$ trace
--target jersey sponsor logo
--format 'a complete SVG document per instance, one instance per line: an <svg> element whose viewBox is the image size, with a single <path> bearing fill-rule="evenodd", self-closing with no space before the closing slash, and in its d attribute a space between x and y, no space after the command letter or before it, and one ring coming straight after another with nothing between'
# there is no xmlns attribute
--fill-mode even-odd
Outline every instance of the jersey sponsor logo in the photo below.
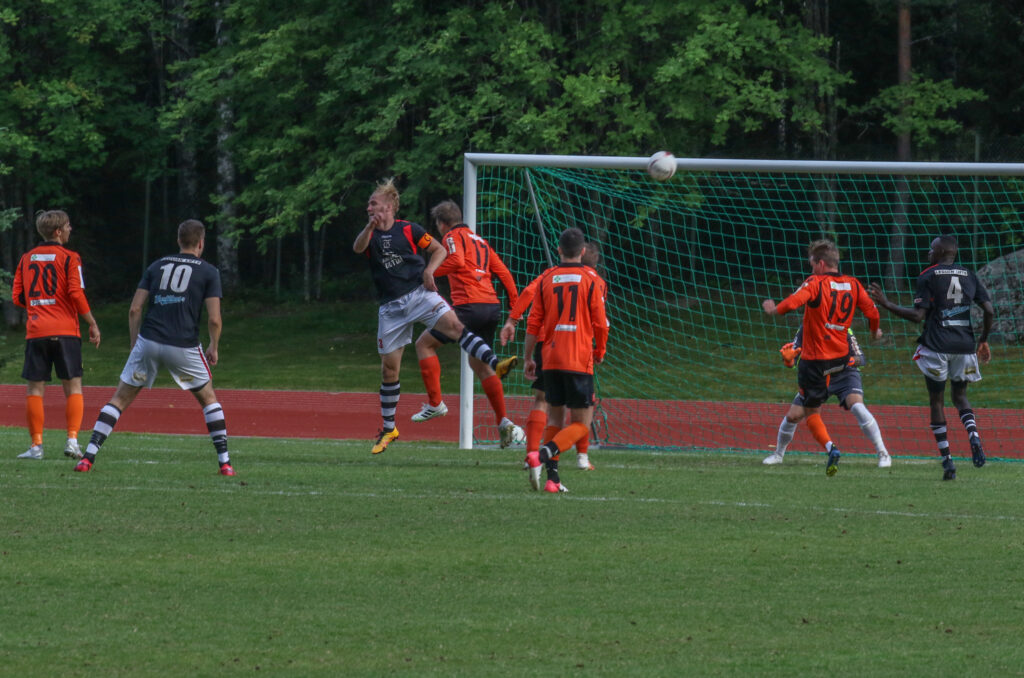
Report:
<svg viewBox="0 0 1024 678"><path fill-rule="evenodd" d="M838 331L843 331L848 329L844 326L826 322L824 326L828 329Z"/></svg>
<svg viewBox="0 0 1024 678"><path fill-rule="evenodd" d="M951 308L942 310L942 315L947 318L952 316L961 314L970 311L970 305L964 305L962 306L955 306Z"/></svg>
<svg viewBox="0 0 1024 678"><path fill-rule="evenodd" d="M958 269L954 268L952 269L934 269L933 272L934 275L946 275L965 276L963 277L969 276L969 272L965 269Z"/></svg>
<svg viewBox="0 0 1024 678"><path fill-rule="evenodd" d="M577 273L572 274L557 274L551 277L554 284L573 283L578 283L582 281L582 276Z"/></svg>
<svg viewBox="0 0 1024 678"><path fill-rule="evenodd" d="M52 253L37 253L30 256L30 261L56 261L56 254Z"/></svg>
<svg viewBox="0 0 1024 678"><path fill-rule="evenodd" d="M163 306L183 303L187 300L183 297L168 295L155 295L153 299L154 304Z"/></svg>
<svg viewBox="0 0 1024 678"><path fill-rule="evenodd" d="M955 327L970 326L971 324L969 320L941 320L941 325L945 327Z"/></svg>
<svg viewBox="0 0 1024 678"><path fill-rule="evenodd" d="M37 299L31 300L30 305L31 307L40 306L45 306L56 305L57 302L56 299L51 298L49 299Z"/></svg>
<svg viewBox="0 0 1024 678"><path fill-rule="evenodd" d="M830 285L831 289L839 291L851 291L852 287L851 283L847 282L843 282L841 283L833 281L830 281Z"/></svg>
<svg viewBox="0 0 1024 678"><path fill-rule="evenodd" d="M578 326L574 324L556 324L554 331L572 332L576 332Z"/></svg>

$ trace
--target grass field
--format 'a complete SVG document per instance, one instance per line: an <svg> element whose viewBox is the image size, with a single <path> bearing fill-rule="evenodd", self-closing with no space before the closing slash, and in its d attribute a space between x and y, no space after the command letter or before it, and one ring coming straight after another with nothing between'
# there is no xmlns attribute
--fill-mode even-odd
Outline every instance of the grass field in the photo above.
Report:
<svg viewBox="0 0 1024 678"><path fill-rule="evenodd" d="M92 474L74 474L65 458L28 462L0 455L0 563L4 584L0 607L0 676L367 676L390 675L483 676L1004 676L1024 673L1020 563L1024 554L1023 463L992 463L979 471L963 460L957 482L942 483L938 461L896 459L892 470L878 470L868 458L844 458L839 475L826 479L821 457L790 454L782 467L763 468L759 455L595 450L596 472L575 471L570 457L563 462L567 496L530 492L517 453L398 443L378 458L367 454L365 442L232 439L236 478L217 477L209 439L116 433L104 447ZM20 449L24 431L0 428L0 448Z"/></svg>

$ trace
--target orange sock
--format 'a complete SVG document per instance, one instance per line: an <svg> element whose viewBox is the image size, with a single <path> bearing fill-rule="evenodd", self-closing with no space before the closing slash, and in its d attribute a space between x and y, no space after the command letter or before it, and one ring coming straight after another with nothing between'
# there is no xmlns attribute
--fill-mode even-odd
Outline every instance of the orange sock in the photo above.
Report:
<svg viewBox="0 0 1024 678"><path fill-rule="evenodd" d="M576 449L578 454L587 454L588 452L590 439L589 430L587 434L576 442Z"/></svg>
<svg viewBox="0 0 1024 678"><path fill-rule="evenodd" d="M42 441L44 422L44 409L42 396L27 396L26 405L27 423L32 445L41 445Z"/></svg>
<svg viewBox="0 0 1024 678"><path fill-rule="evenodd" d="M549 426L545 426L541 440L541 444L551 441L554 437L561 429L559 426Z"/></svg>
<svg viewBox="0 0 1024 678"><path fill-rule="evenodd" d="M559 452L567 450L575 444L579 440L588 434L586 426L581 423L576 422L570 424L565 428L560 431L551 439L557 447Z"/></svg>
<svg viewBox="0 0 1024 678"><path fill-rule="evenodd" d="M442 394L440 380L441 368L438 356L434 355L419 361L420 370L428 397L429 403L432 407L438 406L442 401Z"/></svg>
<svg viewBox="0 0 1024 678"><path fill-rule="evenodd" d="M506 410L503 387L501 379L495 374L481 381L481 384L495 414L496 419L496 424L500 424L502 420L506 417Z"/></svg>
<svg viewBox="0 0 1024 678"><path fill-rule="evenodd" d="M526 447L527 451L535 451L539 450L542 435L546 424L547 414L544 410L536 409L532 409L529 413L526 422L525 430L526 436Z"/></svg>
<svg viewBox="0 0 1024 678"><path fill-rule="evenodd" d="M84 409L84 401L83 394L78 393L74 393L67 396L66 405L66 419L67 437L77 439L83 417Z"/></svg>
<svg viewBox="0 0 1024 678"><path fill-rule="evenodd" d="M828 447L827 445L831 440L824 423L818 412L807 417L806 421L807 425L816 441L827 451Z"/></svg>

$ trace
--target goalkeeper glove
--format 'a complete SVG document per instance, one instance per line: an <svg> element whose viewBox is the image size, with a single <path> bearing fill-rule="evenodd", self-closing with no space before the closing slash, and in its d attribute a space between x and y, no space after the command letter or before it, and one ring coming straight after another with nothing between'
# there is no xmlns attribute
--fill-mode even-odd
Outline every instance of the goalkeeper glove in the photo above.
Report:
<svg viewBox="0 0 1024 678"><path fill-rule="evenodd" d="M792 341L782 346L780 350L784 364L788 368L793 368L802 351L802 347L798 347L794 348Z"/></svg>

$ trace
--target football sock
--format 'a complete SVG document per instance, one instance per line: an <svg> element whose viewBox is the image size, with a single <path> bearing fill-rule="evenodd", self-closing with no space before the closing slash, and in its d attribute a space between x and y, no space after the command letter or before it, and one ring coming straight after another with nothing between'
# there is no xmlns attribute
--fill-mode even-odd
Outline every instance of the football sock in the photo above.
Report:
<svg viewBox="0 0 1024 678"><path fill-rule="evenodd" d="M856 403L851 407L851 411L857 420L862 431L871 442L878 454L887 453L877 422L873 416L863 403Z"/></svg>
<svg viewBox="0 0 1024 678"><path fill-rule="evenodd" d="M588 434L576 441L576 446L577 454L587 454L589 449L590 435L588 430Z"/></svg>
<svg viewBox="0 0 1024 678"><path fill-rule="evenodd" d="M776 449L776 453L780 456L784 455L787 448L794 436L797 427L797 423L789 421L785 416L781 423L778 431Z"/></svg>
<svg viewBox="0 0 1024 678"><path fill-rule="evenodd" d="M26 411L27 423L32 445L41 445L42 441L44 421L43 396L27 396L26 405Z"/></svg>
<svg viewBox="0 0 1024 678"><path fill-rule="evenodd" d="M971 408L967 408L959 411L961 421L970 438L980 438L980 436L976 425L975 414Z"/></svg>
<svg viewBox="0 0 1024 678"><path fill-rule="evenodd" d="M436 407L442 403L442 392L440 380L441 374L441 365L436 354L419 361L420 370L428 397L428 400L431 407Z"/></svg>
<svg viewBox="0 0 1024 678"><path fill-rule="evenodd" d="M578 440L588 435L588 430L584 424L577 422L573 422L561 430L553 437L551 442L557 447L558 453L565 451L572 447Z"/></svg>
<svg viewBox="0 0 1024 678"><path fill-rule="evenodd" d="M831 452L833 445L825 425L818 412L807 416L807 425L816 441L825 448L826 452Z"/></svg>
<svg viewBox="0 0 1024 678"><path fill-rule="evenodd" d="M500 424L502 420L506 418L506 410L504 392L501 380L495 373L480 382L495 414L497 424Z"/></svg>
<svg viewBox="0 0 1024 678"><path fill-rule="evenodd" d="M558 469L558 457L559 451L553 440L540 447L540 459L545 465L548 479L556 483L560 483L560 479Z"/></svg>
<svg viewBox="0 0 1024 678"><path fill-rule="evenodd" d="M945 421L941 422L933 422L929 425L936 442L939 453L943 456L949 456L949 445L947 435L947 426Z"/></svg>
<svg viewBox="0 0 1024 678"><path fill-rule="evenodd" d="M491 348L482 338L465 328L459 340L460 347L468 354L489 365L492 369L497 366L498 360Z"/></svg>
<svg viewBox="0 0 1024 678"><path fill-rule="evenodd" d="M547 415L546 411L538 409L532 409L529 413L527 418L525 427L526 439L526 447L527 451L531 451L538 450L541 443L541 439L546 425Z"/></svg>
<svg viewBox="0 0 1024 678"><path fill-rule="evenodd" d="M118 408L110 403L108 403L101 409L96 422L93 428L92 434L84 455L91 462L95 460L95 456L116 425L118 420L122 413Z"/></svg>
<svg viewBox="0 0 1024 678"><path fill-rule="evenodd" d="M380 400L382 420L382 427L384 431L390 431L395 429L395 416L400 396L400 381L389 383L382 383L380 390Z"/></svg>
<svg viewBox="0 0 1024 678"><path fill-rule="evenodd" d="M73 393L67 396L65 409L67 436L70 439L74 438L77 439L84 413L84 401L83 394L79 393Z"/></svg>
<svg viewBox="0 0 1024 678"><path fill-rule="evenodd" d="M203 412L209 434L218 456L218 462L222 464L229 463L229 458L225 417L221 406L217 401L203 408Z"/></svg>
<svg viewBox="0 0 1024 678"><path fill-rule="evenodd" d="M546 425L543 431L542 439L541 439L544 444L552 440L557 433L562 429L558 426L548 426Z"/></svg>

